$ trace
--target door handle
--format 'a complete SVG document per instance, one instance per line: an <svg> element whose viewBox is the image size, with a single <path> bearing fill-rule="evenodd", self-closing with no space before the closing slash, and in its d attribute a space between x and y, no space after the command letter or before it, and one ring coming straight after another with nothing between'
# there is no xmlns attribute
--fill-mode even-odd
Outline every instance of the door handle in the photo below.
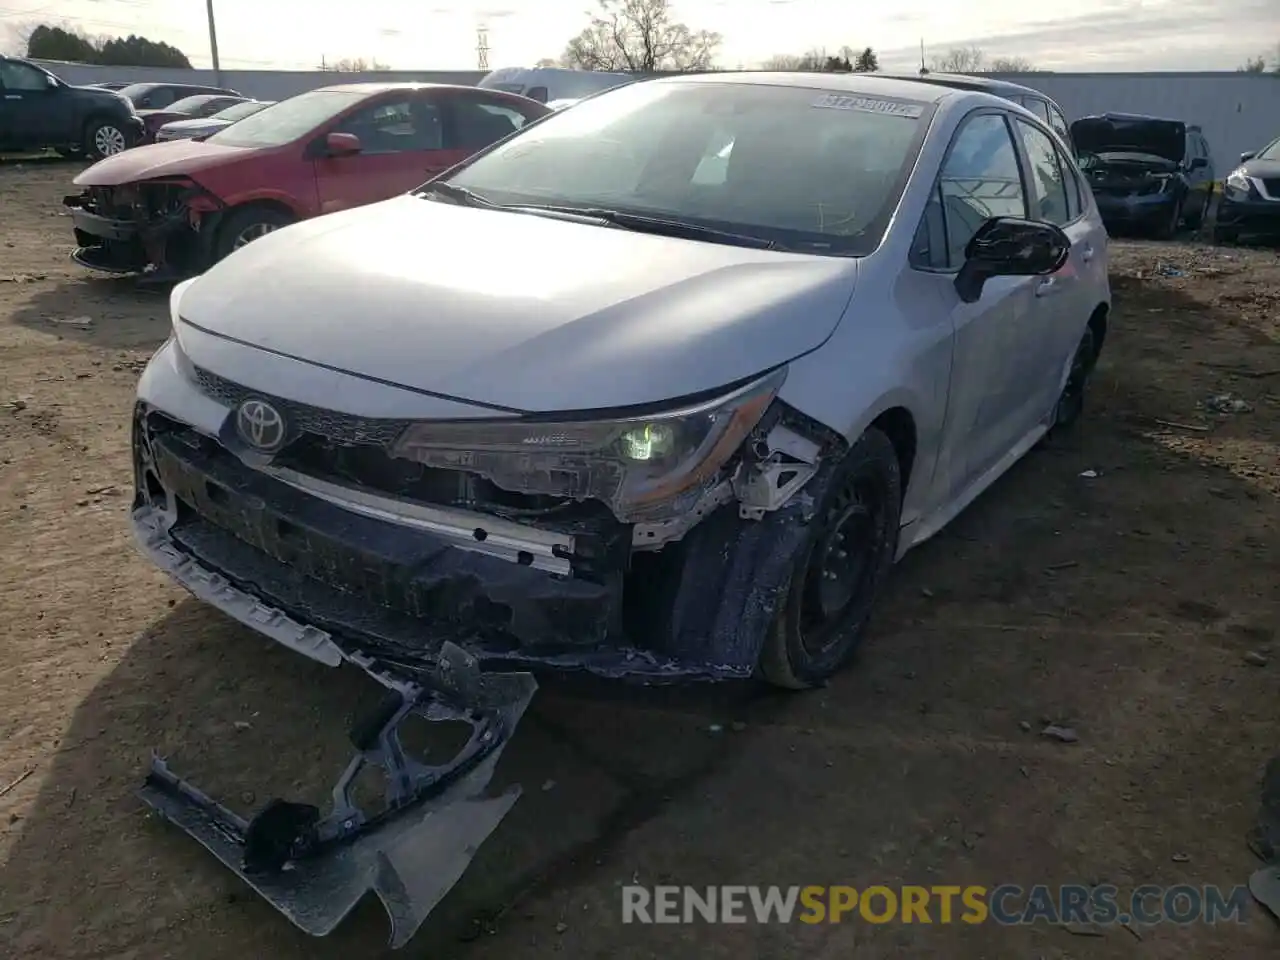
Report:
<svg viewBox="0 0 1280 960"><path fill-rule="evenodd" d="M18 94L9 94L4 97L5 100L21 100L24 98Z"/></svg>
<svg viewBox="0 0 1280 960"><path fill-rule="evenodd" d="M1052 295L1057 293L1064 289L1061 283L1052 277L1048 277L1041 280L1037 285L1035 289L1035 296L1042 297Z"/></svg>

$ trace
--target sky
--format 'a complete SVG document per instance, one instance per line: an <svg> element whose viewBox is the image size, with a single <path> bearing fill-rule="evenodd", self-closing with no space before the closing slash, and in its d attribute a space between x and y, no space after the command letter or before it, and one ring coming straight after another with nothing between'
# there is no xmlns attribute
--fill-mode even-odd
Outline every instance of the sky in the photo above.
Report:
<svg viewBox="0 0 1280 960"><path fill-rule="evenodd" d="M919 64L921 39L929 57L959 46L980 46L989 57L1023 56L1040 68L1058 70L1232 70L1256 54L1274 55L1280 42L1280 0L1238 0L1230 5L1211 0L1074 0L1051 20L1044 5L1018 0L899 0L881 14L845 0L671 0L679 19L693 28L717 31L724 37L717 63L727 67L754 67L775 54L800 54L815 48L874 47L884 69L911 69ZM483 23L489 28L489 66L532 66L539 58L559 56L567 40L585 26L595 0L214 0L221 64L226 69L305 69L344 58L376 59L396 69L474 69L477 65L476 28ZM21 31L38 23L78 27L91 34L139 34L180 47L195 66L210 66L205 0L0 0L0 49L21 53Z"/></svg>

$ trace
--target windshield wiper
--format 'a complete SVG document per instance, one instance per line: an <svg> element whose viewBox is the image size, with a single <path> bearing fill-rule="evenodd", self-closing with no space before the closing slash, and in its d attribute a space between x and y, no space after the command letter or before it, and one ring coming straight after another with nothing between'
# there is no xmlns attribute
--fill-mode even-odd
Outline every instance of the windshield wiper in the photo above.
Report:
<svg viewBox="0 0 1280 960"><path fill-rule="evenodd" d="M420 188L417 194L423 196L434 193L465 205L497 208L502 206L466 188L442 181L432 181Z"/></svg>
<svg viewBox="0 0 1280 960"><path fill-rule="evenodd" d="M508 206L504 209L534 213L545 213L599 220L628 230L665 236L752 247L760 249L773 249L776 242L758 237L716 229L685 221L624 212L607 208L521 204Z"/></svg>

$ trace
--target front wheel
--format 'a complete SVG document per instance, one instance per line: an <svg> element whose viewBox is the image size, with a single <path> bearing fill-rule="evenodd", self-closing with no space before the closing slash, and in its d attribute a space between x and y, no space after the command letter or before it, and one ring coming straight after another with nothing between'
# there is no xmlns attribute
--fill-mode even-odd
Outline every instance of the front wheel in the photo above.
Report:
<svg viewBox="0 0 1280 960"><path fill-rule="evenodd" d="M86 128L84 151L89 158L96 161L122 152L129 147L128 138L124 130L114 121L90 121Z"/></svg>
<svg viewBox="0 0 1280 960"><path fill-rule="evenodd" d="M783 603L766 638L759 664L761 676L774 686L803 690L821 684L850 659L863 639L872 608L896 554L902 495L902 475L896 451L885 433L870 427L846 454L825 493L807 539L794 564Z"/></svg>
<svg viewBox="0 0 1280 960"><path fill-rule="evenodd" d="M282 211L268 207L249 206L232 212L222 224L218 232L215 250L215 260L221 260L233 252L264 236L293 222L293 218Z"/></svg>
<svg viewBox="0 0 1280 960"><path fill-rule="evenodd" d="M1157 228L1156 233L1157 239L1168 240L1173 239L1176 235L1182 220L1184 206L1183 199L1179 197L1167 219L1161 222Z"/></svg>

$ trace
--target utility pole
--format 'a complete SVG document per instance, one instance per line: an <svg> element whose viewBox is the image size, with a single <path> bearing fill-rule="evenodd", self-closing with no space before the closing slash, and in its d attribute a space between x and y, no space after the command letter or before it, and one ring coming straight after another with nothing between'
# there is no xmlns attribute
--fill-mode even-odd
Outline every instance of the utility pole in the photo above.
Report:
<svg viewBox="0 0 1280 960"><path fill-rule="evenodd" d="M213 0L206 0L208 25L212 64L214 73L214 86L221 86L222 82L216 32Z"/></svg>

